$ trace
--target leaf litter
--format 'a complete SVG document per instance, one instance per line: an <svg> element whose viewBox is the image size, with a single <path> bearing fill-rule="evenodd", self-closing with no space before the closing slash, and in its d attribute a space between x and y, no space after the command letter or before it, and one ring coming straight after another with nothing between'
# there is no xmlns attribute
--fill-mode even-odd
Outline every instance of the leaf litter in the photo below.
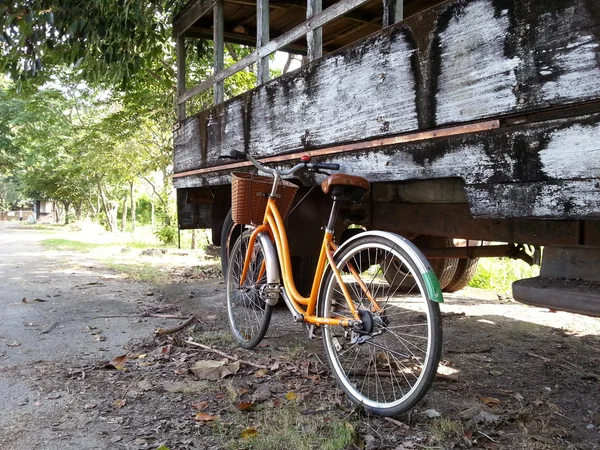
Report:
<svg viewBox="0 0 600 450"><path fill-rule="evenodd" d="M598 411L587 399L599 398L598 382L582 380L573 372L540 358L518 359L525 336L517 328L503 327L495 337L483 333L490 350L483 355L479 352L455 352L447 354L445 364L458 374L450 379L438 378L422 404L410 413L393 418L367 417L347 402L326 367L320 341L310 344L301 355L291 358L281 339L266 341L264 346L253 352L241 350L228 340L212 342L212 346L232 357L215 360L215 352L186 345L187 330L167 336L151 337L148 341L131 346L126 354L115 357L105 365L117 370L96 370L102 365L67 371L64 390L79 393L69 408L74 413L103 417L94 423L95 429L123 439L123 443L136 441L139 448L158 448L161 442L170 449L216 449L236 440L249 441L271 431L258 426L257 417L275 411L296 408L304 415L324 424L340 421L349 424L345 429L356 437L349 448L392 450L407 448L514 448L526 439L534 445L554 445L586 449L587 436L597 433L594 416ZM581 342L587 353L579 351L573 341L577 336L566 337L538 330L535 352L544 354L542 338L553 346L554 352L565 344L571 354L585 357L568 359L584 369L579 373L596 373L594 358L598 357L598 340L592 336ZM460 328L447 327L444 332L455 348L469 348L479 332L488 332L473 319L467 333L461 334ZM64 366L39 364L33 369L40 391L52 392L52 383L46 383L48 373L65 371ZM243 359L263 365L269 369L259 369L243 363ZM218 326L218 320L194 326ZM435 432L437 422L450 425ZM278 330L276 321L269 332L276 336ZM303 337L298 330L291 340ZM456 324L464 327L469 318ZM135 422L133 429L123 426ZM240 442L236 448L248 447ZM569 431L578 424L577 431Z"/></svg>

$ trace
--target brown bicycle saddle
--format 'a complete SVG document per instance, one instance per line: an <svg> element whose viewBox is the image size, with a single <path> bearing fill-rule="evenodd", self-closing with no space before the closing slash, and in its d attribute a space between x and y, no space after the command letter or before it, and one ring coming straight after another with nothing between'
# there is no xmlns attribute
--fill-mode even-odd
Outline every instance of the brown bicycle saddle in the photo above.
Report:
<svg viewBox="0 0 600 450"><path fill-rule="evenodd" d="M370 190L370 185L369 181L362 177L339 173L331 175L321 183L321 188L325 194L330 194L335 197L339 197L340 200L360 201Z"/></svg>

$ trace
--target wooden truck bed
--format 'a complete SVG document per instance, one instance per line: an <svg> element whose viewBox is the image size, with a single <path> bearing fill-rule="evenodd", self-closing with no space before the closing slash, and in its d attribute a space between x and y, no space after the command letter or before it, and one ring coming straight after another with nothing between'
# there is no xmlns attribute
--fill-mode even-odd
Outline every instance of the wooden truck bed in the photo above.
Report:
<svg viewBox="0 0 600 450"><path fill-rule="evenodd" d="M567 246L575 251L581 246L600 246L600 11L597 0L460 0L441 3L323 56L294 71L179 122L174 132L174 183L178 193L180 227L218 227L227 207L230 172L248 167L221 158L232 150L242 150L283 165L307 153L322 161L339 163L345 172L362 175L374 183L370 200L351 220L365 226L403 232L411 236L428 235ZM322 178L306 175L300 179L304 186L312 186Z"/></svg>

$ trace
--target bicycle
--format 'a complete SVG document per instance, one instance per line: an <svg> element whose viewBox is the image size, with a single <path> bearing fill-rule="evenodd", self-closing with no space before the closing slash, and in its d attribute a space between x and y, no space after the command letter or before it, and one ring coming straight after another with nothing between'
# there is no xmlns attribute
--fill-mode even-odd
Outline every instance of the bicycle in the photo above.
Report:
<svg viewBox="0 0 600 450"><path fill-rule="evenodd" d="M409 410L425 395L435 376L441 352L442 331L439 304L443 299L439 282L423 254L408 240L396 234L379 231L365 231L357 234L338 247L334 242L334 227L341 201L360 201L370 189L370 183L364 178L342 174L329 175L321 185L324 192L332 196L333 204L324 235L309 297L303 297L295 287L283 217L277 204L282 177L290 175L301 169L322 173L326 170L339 170L339 164L311 163L309 157L302 157L301 162L286 170L265 167L252 156L241 152L232 152L232 158L249 160L259 171L269 174L273 179L264 210L262 223L247 225L231 248L226 276L227 304L230 328L239 345L247 349L255 347L265 336L275 304L282 298L296 322L305 322L314 331L321 331L328 363L338 383L351 402L376 415L395 415Z"/></svg>

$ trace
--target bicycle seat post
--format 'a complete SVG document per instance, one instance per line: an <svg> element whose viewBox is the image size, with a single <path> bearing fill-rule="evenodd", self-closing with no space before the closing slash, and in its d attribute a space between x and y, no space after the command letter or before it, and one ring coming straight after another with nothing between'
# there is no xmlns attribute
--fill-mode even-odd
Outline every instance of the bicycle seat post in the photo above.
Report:
<svg viewBox="0 0 600 450"><path fill-rule="evenodd" d="M334 232L336 219L338 214L341 201L341 200L336 197L338 196L334 196L333 199L333 203L328 221L325 232L331 234L335 233Z"/></svg>

